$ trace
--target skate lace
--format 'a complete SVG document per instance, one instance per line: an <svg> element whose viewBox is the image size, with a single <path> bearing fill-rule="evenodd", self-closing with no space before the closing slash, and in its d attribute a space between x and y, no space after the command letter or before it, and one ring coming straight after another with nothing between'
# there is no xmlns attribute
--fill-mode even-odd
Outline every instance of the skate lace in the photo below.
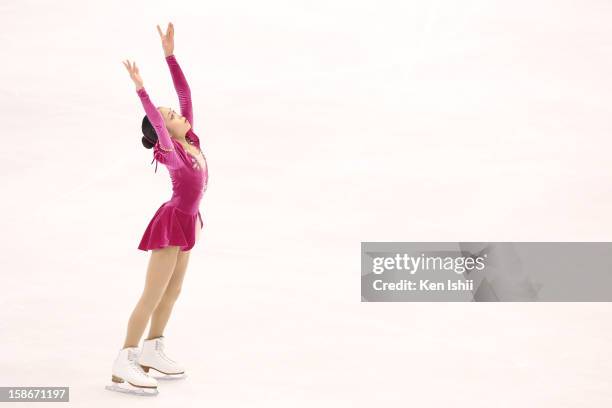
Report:
<svg viewBox="0 0 612 408"><path fill-rule="evenodd" d="M139 357L138 353L134 351L129 353L128 358L129 363L130 367L138 373L140 373L144 375L148 375L140 365L138 362L138 357Z"/></svg>
<svg viewBox="0 0 612 408"><path fill-rule="evenodd" d="M164 351L164 343L160 341L157 341L156 344L156 351L157 349L159 355L168 362L174 364L176 364L176 361L173 360L166 355Z"/></svg>

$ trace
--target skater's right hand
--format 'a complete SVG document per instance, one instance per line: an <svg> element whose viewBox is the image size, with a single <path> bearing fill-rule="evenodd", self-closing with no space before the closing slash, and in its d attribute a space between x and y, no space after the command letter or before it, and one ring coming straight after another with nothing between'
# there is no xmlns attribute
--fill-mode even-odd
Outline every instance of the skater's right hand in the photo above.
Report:
<svg viewBox="0 0 612 408"><path fill-rule="evenodd" d="M165 35L158 24L157 26L157 30L160 36L162 47L164 51L165 57L172 55L174 50L174 25L170 22L166 30Z"/></svg>
<svg viewBox="0 0 612 408"><path fill-rule="evenodd" d="M130 63L129 59L122 62L123 63L127 70L136 87L136 91L137 91L142 88L143 88L143 81L139 73L138 67L137 67L135 62Z"/></svg>

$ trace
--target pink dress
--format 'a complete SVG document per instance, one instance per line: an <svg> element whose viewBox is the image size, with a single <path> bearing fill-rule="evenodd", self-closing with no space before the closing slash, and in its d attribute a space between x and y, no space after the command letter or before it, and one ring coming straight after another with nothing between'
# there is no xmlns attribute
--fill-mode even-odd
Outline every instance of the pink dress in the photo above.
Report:
<svg viewBox="0 0 612 408"><path fill-rule="evenodd" d="M188 153L179 142L170 137L161 114L152 103L145 89L141 88L137 91L147 116L159 137L153 148L153 161L161 162L167 167L172 183L173 193L171 199L163 203L156 212L146 228L139 245L138 249L145 251L163 248L169 246L179 246L181 251L188 251L194 246L196 239L196 228L202 229L204 226L199 209L200 201L207 187L208 177L208 168L204 154L200 151L205 166L201 167L195 157ZM191 125L191 129L185 135L188 142L200 149L199 137L193 132L193 119L190 89L175 56L171 55L166 58L179 100L181 113Z"/></svg>

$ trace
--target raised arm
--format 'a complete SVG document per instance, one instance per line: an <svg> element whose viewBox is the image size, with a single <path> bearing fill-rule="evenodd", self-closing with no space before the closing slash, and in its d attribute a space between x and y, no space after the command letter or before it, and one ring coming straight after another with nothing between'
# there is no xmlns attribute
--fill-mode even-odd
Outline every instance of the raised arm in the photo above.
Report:
<svg viewBox="0 0 612 408"><path fill-rule="evenodd" d="M140 99L146 115L154 128L158 138L158 140L154 147L154 159L166 165L169 169L173 169L179 167L181 163L180 159L172 141L160 112L156 108L151 101L144 87L137 89L137 93Z"/></svg>
<svg viewBox="0 0 612 408"><path fill-rule="evenodd" d="M186 79L174 55L174 27L172 23L169 23L165 33L163 33L159 25L156 26L160 37L166 61L169 67L175 89L178 96L180 108L182 116L185 116L193 129L193 114L190 89Z"/></svg>
<svg viewBox="0 0 612 408"><path fill-rule="evenodd" d="M174 55L170 55L165 58L170 70L175 90L178 96L181 113L182 116L186 117L193 129L193 113L190 89L186 79Z"/></svg>
<svg viewBox="0 0 612 408"><path fill-rule="evenodd" d="M136 87L136 91L141 101L147 117L151 123L158 137L158 139L154 146L154 159L165 164L170 169L180 167L181 161L175 149L160 112L156 108L151 101L144 87L142 79L140 75L139 70L135 62L130 63L127 59L123 63L127 70Z"/></svg>

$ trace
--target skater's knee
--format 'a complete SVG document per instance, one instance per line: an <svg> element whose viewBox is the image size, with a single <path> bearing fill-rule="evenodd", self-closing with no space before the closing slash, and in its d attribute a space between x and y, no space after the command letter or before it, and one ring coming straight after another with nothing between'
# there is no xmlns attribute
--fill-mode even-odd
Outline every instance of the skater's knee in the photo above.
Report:
<svg viewBox="0 0 612 408"><path fill-rule="evenodd" d="M155 294L146 294L145 292L141 298L139 303L142 310L146 313L152 313L152 311L156 308L158 303L160 302L161 298L159 295Z"/></svg>
<svg viewBox="0 0 612 408"><path fill-rule="evenodd" d="M176 287L174 286L170 287L170 285L166 290L164 294L163 300L171 303L175 302L178 298L181 292L181 288L180 286Z"/></svg>

